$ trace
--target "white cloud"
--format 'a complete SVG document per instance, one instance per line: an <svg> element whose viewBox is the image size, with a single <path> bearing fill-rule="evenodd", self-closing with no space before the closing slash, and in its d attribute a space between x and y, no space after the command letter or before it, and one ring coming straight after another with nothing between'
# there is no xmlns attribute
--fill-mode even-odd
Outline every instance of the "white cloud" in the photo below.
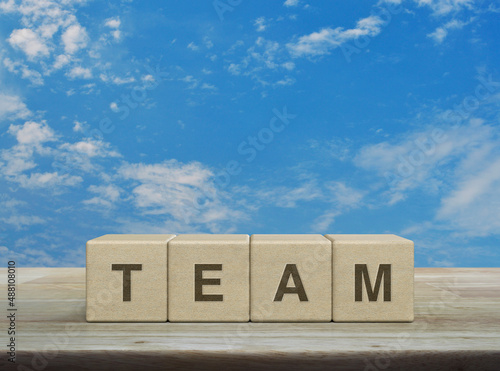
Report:
<svg viewBox="0 0 500 371"><path fill-rule="evenodd" d="M0 246L0 255L5 261L10 260L15 260L23 263L24 266L35 267L48 267L63 266L61 267L74 266L81 264L75 256L74 250L65 251L60 249L58 256L64 254L64 257L55 258L38 248L33 248L30 246L36 246L34 239L21 238L16 241L14 249L9 249L5 246ZM84 259L80 261L84 264Z"/></svg>
<svg viewBox="0 0 500 371"><path fill-rule="evenodd" d="M201 89L210 90L217 90L217 87L211 84L205 83L204 82L201 86Z"/></svg>
<svg viewBox="0 0 500 371"><path fill-rule="evenodd" d="M239 75L241 72L241 66L235 63L231 63L227 68L228 72L229 72L233 75Z"/></svg>
<svg viewBox="0 0 500 371"><path fill-rule="evenodd" d="M86 47L89 38L86 31L84 27L79 24L73 24L66 29L62 35L62 39L64 46L65 52L69 54L73 54L79 50Z"/></svg>
<svg viewBox="0 0 500 371"><path fill-rule="evenodd" d="M367 192L356 189L341 181L326 181L323 179L319 180L315 175L308 173L304 173L299 169L295 169L300 171L299 175L293 178L305 180L296 186L274 186L266 185L262 187L256 186L251 187L247 186L236 188L234 194L246 195L251 201L251 207L256 210L264 207L299 208L306 203L315 203L320 204L322 212L310 225L310 229L316 232L326 232L329 227L334 221L336 217L352 209L358 208L363 204L365 196Z"/></svg>
<svg viewBox="0 0 500 371"><path fill-rule="evenodd" d="M20 23L27 29L34 33L36 38L29 32L24 31L23 39L34 40L33 50L39 50L39 53L46 55L53 49L58 48L58 31L61 29L67 29L73 25L79 25L76 16L76 6L86 3L79 0L67 0L63 1L51 0L36 1L30 0L21 0L14 3L10 1L2 3L1 11L20 16ZM36 45L37 41L45 46Z"/></svg>
<svg viewBox="0 0 500 371"><path fill-rule="evenodd" d="M82 177L68 174L60 174L56 172L46 172L42 173L19 174L15 180L21 186L28 189L41 188L52 189L63 186L67 187L71 187L79 184L83 181Z"/></svg>
<svg viewBox="0 0 500 371"><path fill-rule="evenodd" d="M284 82L282 75L277 77L276 72L289 71L295 68L295 64L291 61L287 51L278 42L269 40L262 37L258 37L252 46L247 49L245 56L237 61L228 61L227 71L233 75L238 75L249 76L264 86L271 85L277 86L278 81ZM233 54L236 47L243 46L242 42L237 41L227 52L227 54ZM288 80L287 83L295 81Z"/></svg>
<svg viewBox="0 0 500 371"><path fill-rule="evenodd" d="M377 172L384 177L389 188L389 205L405 199L408 191L420 188L436 193L441 186L443 181L440 177L435 177L434 168L447 165L479 150L481 145L487 144L493 132L491 127L476 120L471 120L466 124L453 127L441 125L444 123L436 123L435 126L411 133L407 133L399 140L391 142L387 141L363 147L355 157L354 161L356 165L365 169Z"/></svg>
<svg viewBox="0 0 500 371"><path fill-rule="evenodd" d="M121 31L119 30L115 30L111 32L111 34L115 40L119 40L121 37Z"/></svg>
<svg viewBox="0 0 500 371"><path fill-rule="evenodd" d="M349 210L359 208L363 203L366 192L354 188L341 181L333 181L325 183L322 196L325 207L325 212L314 220L311 227L314 232L326 233L337 217Z"/></svg>
<svg viewBox="0 0 500 371"><path fill-rule="evenodd" d="M71 60L70 56L63 54L59 55L58 55L55 60L53 66L54 69L59 69L67 65Z"/></svg>
<svg viewBox="0 0 500 371"><path fill-rule="evenodd" d="M13 198L8 196L4 194L3 193L0 197L0 208L5 209L11 209L15 210L17 208L28 205L28 203L24 201Z"/></svg>
<svg viewBox="0 0 500 371"><path fill-rule="evenodd" d="M75 120L74 122L73 131L76 132L84 132L84 129L86 124Z"/></svg>
<svg viewBox="0 0 500 371"><path fill-rule="evenodd" d="M289 76L285 76L283 79L279 80L275 83L275 85L280 86L286 86L293 85L296 81L295 79Z"/></svg>
<svg viewBox="0 0 500 371"><path fill-rule="evenodd" d="M121 189L115 185L97 186L91 185L88 190L94 193L103 195L106 199L108 199L113 202L117 201L119 198L121 193Z"/></svg>
<svg viewBox="0 0 500 371"><path fill-rule="evenodd" d="M90 158L95 157L120 157L121 155L116 151L110 149L110 144L106 142L90 139L86 139L86 140L73 143L66 143L62 144L59 148L67 151L78 153Z"/></svg>
<svg viewBox="0 0 500 371"><path fill-rule="evenodd" d="M251 199L253 208L257 209L262 207L275 206L285 208L295 208L304 202L310 202L323 199L323 190L318 181L317 177L310 174L305 175L302 173L293 176L294 180L294 186L288 186L265 183L249 186L235 187L234 193L245 195ZM293 169L286 172L293 171L297 169Z"/></svg>
<svg viewBox="0 0 500 371"><path fill-rule="evenodd" d="M119 40L121 36L121 31L119 30L121 23L121 21L119 17L114 17L116 18L108 18L105 22L105 26L111 28L111 35L115 40Z"/></svg>
<svg viewBox="0 0 500 371"><path fill-rule="evenodd" d="M462 181L458 188L450 195L443 200L443 206L440 210L440 215L445 216L453 215L456 212L468 206L473 202L475 202L480 195L485 193L489 189L500 179L500 159L499 159L477 173L468 176L466 180Z"/></svg>
<svg viewBox="0 0 500 371"><path fill-rule="evenodd" d="M287 7L294 7L298 5L299 4L299 0L286 0L283 5Z"/></svg>
<svg viewBox="0 0 500 371"><path fill-rule="evenodd" d="M255 20L254 24L256 28L257 32L262 32L266 30L267 26L265 22L265 18L264 17L260 17Z"/></svg>
<svg viewBox="0 0 500 371"><path fill-rule="evenodd" d="M298 203L303 202L316 200L322 198L322 191L316 181L310 181L302 184L302 185L295 187L287 187L283 186L258 190L255 192L255 196L259 202L267 205L272 204L279 207L290 208L294 208L298 206Z"/></svg>
<svg viewBox="0 0 500 371"><path fill-rule="evenodd" d="M18 62L13 61L9 58L5 58L3 62L4 66L6 67L8 71L17 75L20 74L22 78L27 79L34 85L39 86L45 84L41 74L37 71L31 69L25 64Z"/></svg>
<svg viewBox="0 0 500 371"><path fill-rule="evenodd" d="M431 38L437 43L442 43L446 37L448 33L448 31L443 27L438 27L435 31L427 35L427 36Z"/></svg>
<svg viewBox="0 0 500 371"><path fill-rule="evenodd" d="M9 13L11 19L18 21L19 25L11 32L8 42L12 46L23 51L26 56L18 57L11 55L4 59L4 64L10 71L30 80L33 85L43 85L43 76L48 76L59 69L66 68L70 69L74 67L71 62L76 61L83 64L87 58L79 58L78 53L87 47L90 40L86 30L77 20L77 7L87 3L86 1L74 0L67 0L63 1L53 0L34 1L30 0L19 0L14 3L9 2L0 7L0 13ZM104 47L103 43L94 43L93 48L88 54L94 58L99 48ZM66 76L73 78L78 70L71 72L66 70ZM96 67L102 68L106 63L98 63ZM78 76L88 78L89 73ZM82 65L84 69L89 70L88 66ZM111 29L112 32L120 32L116 29Z"/></svg>
<svg viewBox="0 0 500 371"><path fill-rule="evenodd" d="M80 175L73 175L73 173L85 172L93 174L101 170L96 161L100 159L122 157L119 153L111 148L110 144L106 142L92 139L87 139L73 143L61 142L60 137L49 127L45 121L39 122L29 121L21 125L10 125L8 133L16 138L17 143L11 147L0 150L0 176L11 182L16 183L22 187L31 189L36 188L56 189L63 186L71 187L80 184L83 180ZM42 162L38 161L39 157L43 157L55 164L60 164L47 170L37 170ZM78 131L83 130L82 123L75 122L74 130Z"/></svg>
<svg viewBox="0 0 500 371"><path fill-rule="evenodd" d="M182 78L179 78L179 80L184 82L188 84L188 89L192 89L196 88L199 84L199 81L191 75L188 75Z"/></svg>
<svg viewBox="0 0 500 371"><path fill-rule="evenodd" d="M150 74L146 75L143 75L141 78L142 81L147 82L154 82L155 80L154 76Z"/></svg>
<svg viewBox="0 0 500 371"><path fill-rule="evenodd" d="M132 179L140 182L140 184L134 188L135 200L138 207L145 208L150 208L167 213L175 213L177 208L171 208L172 205L183 206L185 207L194 205L194 201L201 195L201 190L206 188L210 195L215 192L215 188L210 184L210 180L213 174L210 170L206 168L200 163L195 162L187 164L181 163L175 160L170 160L163 163L150 165L146 164L125 164L119 170L119 174L125 179Z"/></svg>
<svg viewBox="0 0 500 371"><path fill-rule="evenodd" d="M37 165L34 159L34 153L46 155L51 151L43 146L45 143L54 141L57 139L55 134L51 128L44 122L39 123L30 121L22 125L9 125L8 133L14 136L17 140L17 144L10 148L5 148L0 151L0 171L2 175L12 181L19 183L26 182L25 175L23 178L23 173L28 170L34 169Z"/></svg>
<svg viewBox="0 0 500 371"><path fill-rule="evenodd" d="M96 206L100 206L109 209L116 205L114 204L120 200L120 196L123 191L120 187L112 184L108 184L106 185L99 185L101 186L91 185L88 189L88 191L97 195L89 199L83 201L84 204L89 205Z"/></svg>
<svg viewBox="0 0 500 371"><path fill-rule="evenodd" d="M245 214L230 207L230 201L223 191L216 189L213 172L198 161L185 164L175 160L169 160L156 164L123 164L118 171L118 175L124 180L133 181L132 194L135 206L146 215L162 215L169 220L184 229L188 228L192 230L196 226L202 226L212 231L224 229L223 225L231 225L244 218Z"/></svg>
<svg viewBox="0 0 500 371"><path fill-rule="evenodd" d="M346 161L350 157L350 153L352 144L349 139L344 139L337 137L327 140L317 140L313 139L306 141L310 148L316 151L320 154L321 158L330 158L341 161Z"/></svg>
<svg viewBox="0 0 500 371"><path fill-rule="evenodd" d="M48 221L37 216L21 215L13 215L9 217L5 217L0 219L3 223L8 224L13 226L17 229L19 230L29 226L39 224L43 224L47 222Z"/></svg>
<svg viewBox="0 0 500 371"><path fill-rule="evenodd" d="M191 50L195 51L199 50L199 46L197 46L194 42L190 42L187 46L187 48L191 49Z"/></svg>
<svg viewBox="0 0 500 371"><path fill-rule="evenodd" d="M485 236L493 234L499 234L500 228L500 196L498 190L500 187L500 154L495 157L487 159L486 163L482 162L478 164L478 169L460 177L455 188L446 196L442 199L440 207L437 212L437 220L449 222L459 235L462 234L470 236Z"/></svg>
<svg viewBox="0 0 500 371"><path fill-rule="evenodd" d="M299 37L298 42L286 44L291 54L296 57L307 56L317 56L327 54L332 50L351 40L355 40L363 36L373 37L379 34L384 21L379 17L372 15L358 21L355 28L346 30L341 27L333 29L328 27L304 36Z"/></svg>
<svg viewBox="0 0 500 371"><path fill-rule="evenodd" d="M462 28L470 22L465 22L454 19L453 19L442 26L437 28L435 31L427 35L427 36L431 38L438 44L442 43L447 36L450 29L451 30L456 29L460 29Z"/></svg>
<svg viewBox="0 0 500 371"><path fill-rule="evenodd" d="M35 168L37 165L33 159L34 149L29 147L21 146L15 146L9 149L4 149L0 151L0 170L3 172L0 175L15 183L20 183L20 176L26 171Z"/></svg>
<svg viewBox="0 0 500 371"><path fill-rule="evenodd" d="M335 218L340 215L341 215L341 212L337 210L329 210L327 211L326 211L321 215L315 219L311 227L312 230L319 233L329 233L327 232L331 225L335 222Z"/></svg>
<svg viewBox="0 0 500 371"><path fill-rule="evenodd" d="M38 27L37 31L39 32L41 37L45 39L49 39L53 37L53 35L57 32L59 28L59 24L43 24Z"/></svg>
<svg viewBox="0 0 500 371"><path fill-rule="evenodd" d="M9 13L14 12L16 5L14 1L15 0L8 0L0 3L0 11L5 13Z"/></svg>
<svg viewBox="0 0 500 371"><path fill-rule="evenodd" d="M203 42L205 46L207 49L211 49L212 48L214 44L213 43L206 35L203 39Z"/></svg>
<svg viewBox="0 0 500 371"><path fill-rule="evenodd" d="M6 120L10 120L25 119L32 114L20 97L15 95L9 95L0 93L0 122Z"/></svg>
<svg viewBox="0 0 500 371"><path fill-rule="evenodd" d="M458 113L454 111L437 111L425 119L430 125L425 128L404 133L398 138L363 147L355 157L354 162L358 167L377 173L383 181L372 180L372 190L377 193L377 202L392 204L402 201L414 191L422 192L440 199L440 204L435 213L434 218L416 227L408 227L406 232L420 234L432 230L450 230L456 236L477 237L499 235L500 221L499 215L500 205L500 133L496 120L488 124L485 120L477 118L480 114L490 118L490 113L498 111L498 101L485 99L481 101L474 113L476 117L449 123Z"/></svg>
<svg viewBox="0 0 500 371"><path fill-rule="evenodd" d="M112 82L117 85L120 85L135 82L135 78L130 76L128 77L113 77Z"/></svg>
<svg viewBox="0 0 500 371"><path fill-rule="evenodd" d="M114 18L110 18L106 19L105 24L106 26L110 28L117 29L120 27L121 23L119 16Z"/></svg>
<svg viewBox="0 0 500 371"><path fill-rule="evenodd" d="M379 3L387 3L397 5L401 4L404 1L402 0L379 0Z"/></svg>
<svg viewBox="0 0 500 371"><path fill-rule="evenodd" d="M66 75L72 79L76 79L78 78L85 79L89 79L92 77L92 73L90 69L79 66L74 66Z"/></svg>
<svg viewBox="0 0 500 371"><path fill-rule="evenodd" d="M340 209L347 207L354 208L359 207L364 197L365 193L359 190L354 189L343 182L333 181L325 184L326 192L326 199L333 203Z"/></svg>
<svg viewBox="0 0 500 371"><path fill-rule="evenodd" d="M29 59L33 59L40 56L49 56L49 49L43 40L32 30L28 28L23 29L19 29L13 30L8 40L12 47L16 47L20 49L27 55Z"/></svg>
<svg viewBox="0 0 500 371"><path fill-rule="evenodd" d="M451 13L456 13L464 9L473 9L474 0L414 0L418 6L425 6L430 7L434 15L438 16L442 16Z"/></svg>
<svg viewBox="0 0 500 371"><path fill-rule="evenodd" d="M28 214L23 214L23 209L29 209L30 204L24 201L10 197L5 194L0 194L0 208L2 211L2 216L0 219L1 222L9 225L9 228L13 227L18 230L26 229L32 225L42 224L47 223L48 219L46 218L43 219L37 216L31 214L33 210L29 210ZM0 251L1 253L1 246Z"/></svg>
<svg viewBox="0 0 500 371"><path fill-rule="evenodd" d="M23 145L36 145L44 143L50 141L56 140L56 136L53 130L44 122L38 123L33 121L29 121L22 125L10 125L8 132L12 135L14 135L19 143Z"/></svg>

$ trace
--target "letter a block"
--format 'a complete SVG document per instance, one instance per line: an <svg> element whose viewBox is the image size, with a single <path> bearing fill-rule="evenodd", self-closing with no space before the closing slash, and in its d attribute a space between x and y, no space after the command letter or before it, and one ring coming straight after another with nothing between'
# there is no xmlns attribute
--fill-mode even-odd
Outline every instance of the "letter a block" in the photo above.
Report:
<svg viewBox="0 0 500 371"><path fill-rule="evenodd" d="M169 316L169 321L174 322L247 322L249 318L249 235L201 234L186 234L177 237L169 243L169 262L168 266L169 300L168 304Z"/></svg>
<svg viewBox="0 0 500 371"><path fill-rule="evenodd" d="M251 321L256 322L331 322L331 266L332 243L321 235L303 235L251 235Z"/></svg>
<svg viewBox="0 0 500 371"><path fill-rule="evenodd" d="M88 322L165 322L167 318L167 243L175 236L170 234L158 235L137 235L129 234L117 235L109 234L87 242L86 257L87 263L86 267L87 305L86 317Z"/></svg>
<svg viewBox="0 0 500 371"><path fill-rule="evenodd" d="M414 318L413 306L414 292L414 245L412 241L393 235L352 235L333 234L324 236L333 242L333 321L338 322L411 322Z"/></svg>

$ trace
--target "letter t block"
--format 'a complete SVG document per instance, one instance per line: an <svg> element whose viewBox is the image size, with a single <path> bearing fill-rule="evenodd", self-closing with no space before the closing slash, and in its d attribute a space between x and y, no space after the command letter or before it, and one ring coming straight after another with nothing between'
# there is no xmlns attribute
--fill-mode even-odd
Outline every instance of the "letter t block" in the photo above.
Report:
<svg viewBox="0 0 500 371"><path fill-rule="evenodd" d="M167 243L175 236L170 234L156 235L124 234L109 234L87 242L86 256L87 304L86 317L88 322L167 322Z"/></svg>
<svg viewBox="0 0 500 371"><path fill-rule="evenodd" d="M361 235L332 234L324 236L333 242L333 272L332 276L333 284L333 322L411 322L414 318L414 245L412 241L395 235L386 234L374 235Z"/></svg>

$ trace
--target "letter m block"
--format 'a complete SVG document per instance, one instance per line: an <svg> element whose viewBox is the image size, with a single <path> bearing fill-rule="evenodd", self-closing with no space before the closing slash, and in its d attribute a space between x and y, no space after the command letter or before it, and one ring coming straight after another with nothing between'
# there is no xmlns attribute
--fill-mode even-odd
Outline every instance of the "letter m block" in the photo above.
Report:
<svg viewBox="0 0 500 371"><path fill-rule="evenodd" d="M332 241L333 251L332 280L333 284L332 297L332 316L334 322L411 322L414 318L414 245L412 241L393 235L383 234L379 235L325 235Z"/></svg>
<svg viewBox="0 0 500 371"><path fill-rule="evenodd" d="M382 277L384 278L383 282L384 290L384 301L391 301L391 264L380 264L379 266L374 288L371 285L368 271L367 264L355 264L355 301L363 301L362 297L363 297L362 293L363 279L365 283L368 299L370 301L377 301L378 299L380 288L382 281Z"/></svg>

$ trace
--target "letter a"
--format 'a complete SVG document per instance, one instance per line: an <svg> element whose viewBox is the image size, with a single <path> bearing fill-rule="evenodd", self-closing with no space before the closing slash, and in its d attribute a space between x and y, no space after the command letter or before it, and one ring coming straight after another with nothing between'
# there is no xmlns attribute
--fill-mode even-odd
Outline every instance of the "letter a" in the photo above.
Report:
<svg viewBox="0 0 500 371"><path fill-rule="evenodd" d="M296 266L296 264L287 264L281 279L279 286L275 295L274 301L282 301L284 294L294 293L298 295L300 301L308 301L306 293ZM295 287L289 287L287 286L290 276L291 276L294 282Z"/></svg>

